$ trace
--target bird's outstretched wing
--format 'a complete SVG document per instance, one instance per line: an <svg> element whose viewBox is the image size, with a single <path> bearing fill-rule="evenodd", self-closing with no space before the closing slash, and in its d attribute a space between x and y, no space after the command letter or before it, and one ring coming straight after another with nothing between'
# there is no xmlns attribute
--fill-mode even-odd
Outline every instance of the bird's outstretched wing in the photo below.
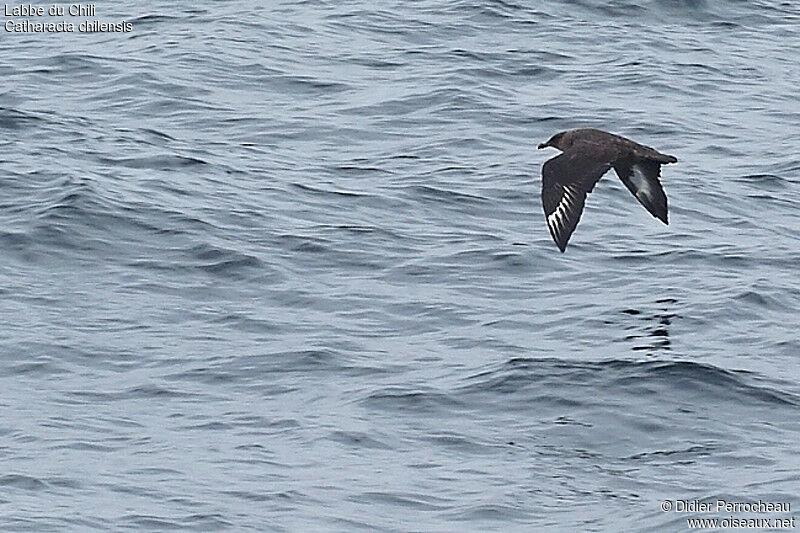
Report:
<svg viewBox="0 0 800 533"><path fill-rule="evenodd" d="M579 221L583 210L587 194L591 192L596 182L611 168L614 154L597 144L581 143L572 146L565 152L545 162L542 169L542 200L547 223L551 234L561 252L565 251L567 244Z"/></svg>
<svg viewBox="0 0 800 533"><path fill-rule="evenodd" d="M659 180L661 163L653 160L641 160L635 161L623 160L614 163L615 172L630 191L645 208L654 216L668 225L668 215L667 198ZM676 158L669 156L664 156L674 160Z"/></svg>

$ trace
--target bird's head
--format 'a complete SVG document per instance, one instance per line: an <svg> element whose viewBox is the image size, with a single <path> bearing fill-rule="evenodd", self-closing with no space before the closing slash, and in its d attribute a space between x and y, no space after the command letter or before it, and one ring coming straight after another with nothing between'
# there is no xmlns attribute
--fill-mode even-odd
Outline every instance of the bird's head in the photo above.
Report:
<svg viewBox="0 0 800 533"><path fill-rule="evenodd" d="M538 148L541 149L548 147L553 147L563 151L567 149L572 143L572 136L569 131L564 131L566 132L561 132L554 135L547 141L538 145Z"/></svg>

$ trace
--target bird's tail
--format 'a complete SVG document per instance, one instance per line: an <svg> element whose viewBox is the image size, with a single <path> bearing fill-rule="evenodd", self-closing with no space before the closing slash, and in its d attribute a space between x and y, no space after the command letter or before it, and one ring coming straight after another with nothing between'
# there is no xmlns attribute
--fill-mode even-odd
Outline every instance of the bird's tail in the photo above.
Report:
<svg viewBox="0 0 800 533"><path fill-rule="evenodd" d="M671 155L663 154L656 152L657 155L655 157L651 157L652 160L663 164L675 163L677 162L677 158Z"/></svg>

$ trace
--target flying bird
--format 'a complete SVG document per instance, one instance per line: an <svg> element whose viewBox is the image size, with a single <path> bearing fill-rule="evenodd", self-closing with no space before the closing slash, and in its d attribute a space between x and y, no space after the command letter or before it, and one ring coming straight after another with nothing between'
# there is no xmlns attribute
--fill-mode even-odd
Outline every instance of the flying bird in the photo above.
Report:
<svg viewBox="0 0 800 533"><path fill-rule="evenodd" d="M580 219L587 194L591 192L597 182L610 168L614 168L617 175L639 202L655 217L668 225L667 198L659 180L661 165L678 162L674 156L663 154L652 148L601 130L585 128L566 131L555 134L547 141L538 145L539 149L553 147L559 149L562 153L546 161L542 168L542 200L548 228L562 254Z"/></svg>

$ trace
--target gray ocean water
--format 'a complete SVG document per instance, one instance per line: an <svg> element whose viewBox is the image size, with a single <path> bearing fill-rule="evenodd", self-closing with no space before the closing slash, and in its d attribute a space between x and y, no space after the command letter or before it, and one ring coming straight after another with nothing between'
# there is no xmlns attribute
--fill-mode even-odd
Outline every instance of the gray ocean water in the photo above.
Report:
<svg viewBox="0 0 800 533"><path fill-rule="evenodd" d="M523 2L513 0L140 2L117 0L97 4L96 20L132 23L127 33L23 33L0 27L0 530L456 531L687 531L687 516L791 518L800 507L800 218L800 4L781 1L601 0ZM535 148L557 131L585 126L609 129L679 158L661 171L671 207L668 227L646 213L611 172L597 184L565 255L558 251L546 228L539 195L541 164L557 152ZM664 500L790 502L791 513L663 513Z"/></svg>

